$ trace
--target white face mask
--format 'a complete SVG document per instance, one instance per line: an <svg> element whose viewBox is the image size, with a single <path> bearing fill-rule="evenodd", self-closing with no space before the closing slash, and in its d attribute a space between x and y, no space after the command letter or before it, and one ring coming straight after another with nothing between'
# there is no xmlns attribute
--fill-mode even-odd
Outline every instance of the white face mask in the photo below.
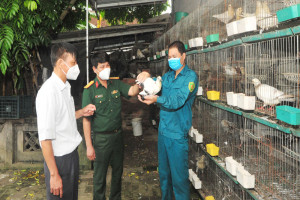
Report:
<svg viewBox="0 0 300 200"><path fill-rule="evenodd" d="M103 69L100 73L99 71L99 76L101 80L109 80L111 69L112 68L107 68Z"/></svg>
<svg viewBox="0 0 300 200"><path fill-rule="evenodd" d="M67 73L66 73L62 70L66 76L67 79L72 80L76 80L79 74L80 74L80 70L78 64L74 65L73 67L69 67L69 66L64 60L64 62L67 66L69 69Z"/></svg>

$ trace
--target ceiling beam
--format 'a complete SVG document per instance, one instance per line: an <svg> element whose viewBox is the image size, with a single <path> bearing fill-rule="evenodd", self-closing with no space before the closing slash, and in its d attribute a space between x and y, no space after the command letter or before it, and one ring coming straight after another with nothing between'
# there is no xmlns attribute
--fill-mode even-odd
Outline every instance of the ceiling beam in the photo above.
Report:
<svg viewBox="0 0 300 200"><path fill-rule="evenodd" d="M163 26L160 27L153 28L155 27L150 28L135 30L127 30L123 32L122 30L116 31L117 32L105 33L101 33L93 35L89 35L89 40L98 39L108 38L113 37L118 37L122 36L140 34L152 32L162 31L166 28ZM60 38L59 39L53 40L52 41L53 44L57 43L66 42L75 42L82 41L86 39L86 36L80 36L76 37Z"/></svg>
<svg viewBox="0 0 300 200"><path fill-rule="evenodd" d="M102 2L98 0L96 4L97 5L97 9L109 9L123 7L137 6L142 5L153 4L160 3L164 3L167 1L165 0L131 0L123 1L125 0L115 1L110 1L112 0L104 1L102 0ZM100 2L102 3L99 3Z"/></svg>

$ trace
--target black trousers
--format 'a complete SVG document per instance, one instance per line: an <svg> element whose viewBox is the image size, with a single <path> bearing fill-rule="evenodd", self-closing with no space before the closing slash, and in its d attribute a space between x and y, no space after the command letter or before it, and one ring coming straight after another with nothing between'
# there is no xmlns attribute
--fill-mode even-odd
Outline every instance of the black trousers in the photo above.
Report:
<svg viewBox="0 0 300 200"><path fill-rule="evenodd" d="M73 200L78 200L78 191L79 169L79 159L77 149L71 153L63 156L57 157L55 157L56 164L63 183L63 195L62 199L58 196L54 195L50 192L50 173L48 168L46 162L44 162L44 169L46 186L47 194L47 200Z"/></svg>

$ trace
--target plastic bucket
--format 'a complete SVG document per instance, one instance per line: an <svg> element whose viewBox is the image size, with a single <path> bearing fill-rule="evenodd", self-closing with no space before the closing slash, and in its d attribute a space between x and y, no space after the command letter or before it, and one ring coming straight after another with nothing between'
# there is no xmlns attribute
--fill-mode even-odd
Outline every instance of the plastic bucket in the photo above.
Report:
<svg viewBox="0 0 300 200"><path fill-rule="evenodd" d="M178 22L183 18L189 15L187 14L189 13L183 12L176 12L175 14L175 18L176 24Z"/></svg>
<svg viewBox="0 0 300 200"><path fill-rule="evenodd" d="M134 118L132 119L133 135L136 136L141 136L142 134L142 119L140 118Z"/></svg>

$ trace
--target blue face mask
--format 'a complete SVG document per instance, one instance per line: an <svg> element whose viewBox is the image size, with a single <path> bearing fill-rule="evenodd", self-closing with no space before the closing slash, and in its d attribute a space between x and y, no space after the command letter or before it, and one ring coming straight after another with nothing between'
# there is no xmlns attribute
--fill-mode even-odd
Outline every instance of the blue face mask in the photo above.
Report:
<svg viewBox="0 0 300 200"><path fill-rule="evenodd" d="M180 62L180 58L170 58L172 59L168 59L168 61L169 65L172 70L176 71L182 67L183 66Z"/></svg>

